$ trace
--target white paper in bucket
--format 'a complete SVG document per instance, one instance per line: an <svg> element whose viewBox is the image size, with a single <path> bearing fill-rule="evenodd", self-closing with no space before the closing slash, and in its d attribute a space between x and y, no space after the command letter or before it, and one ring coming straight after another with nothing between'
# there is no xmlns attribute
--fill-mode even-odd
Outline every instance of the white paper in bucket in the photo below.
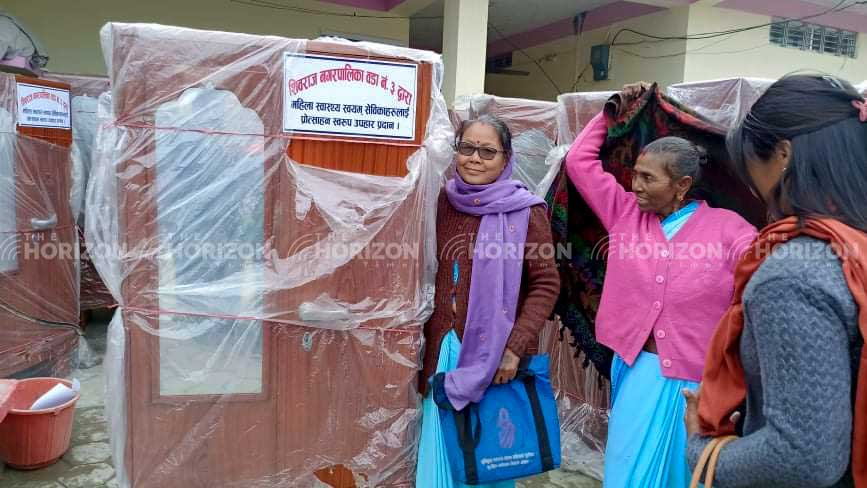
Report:
<svg viewBox="0 0 867 488"><path fill-rule="evenodd" d="M73 399L80 390L80 382L76 379L72 379L72 388L67 387L65 384L59 383L36 400L29 410L39 410L53 408L64 404Z"/></svg>

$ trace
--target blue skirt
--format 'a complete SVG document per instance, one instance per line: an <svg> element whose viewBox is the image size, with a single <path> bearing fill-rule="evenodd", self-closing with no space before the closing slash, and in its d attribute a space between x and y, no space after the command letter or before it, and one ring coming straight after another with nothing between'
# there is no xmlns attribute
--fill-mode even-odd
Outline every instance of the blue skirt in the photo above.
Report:
<svg viewBox="0 0 867 488"><path fill-rule="evenodd" d="M603 487L608 488L685 488L689 486L691 475L686 458L687 435L684 421L685 401L682 395L682 388L696 390L699 384L689 381L662 377L658 355L642 351L631 368L615 353L611 371L612 403L608 428L608 439L606 448Z"/></svg>
<svg viewBox="0 0 867 488"><path fill-rule="evenodd" d="M453 480L440 423L439 410L429 391L423 401L423 411L422 428L418 456L416 483L416 488L463 488L468 485ZM456 368L461 345L455 331L451 330L442 340L436 372L447 372ZM480 485L473 485L491 488L514 488L515 481L509 481L492 484Z"/></svg>

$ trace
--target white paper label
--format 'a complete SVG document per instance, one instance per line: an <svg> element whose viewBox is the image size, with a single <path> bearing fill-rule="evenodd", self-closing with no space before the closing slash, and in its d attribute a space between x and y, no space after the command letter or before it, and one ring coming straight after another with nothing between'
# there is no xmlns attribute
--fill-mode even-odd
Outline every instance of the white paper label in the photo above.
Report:
<svg viewBox="0 0 867 488"><path fill-rule="evenodd" d="M68 90L54 88L19 82L17 86L18 125L28 127L57 128L70 129L70 98Z"/></svg>
<svg viewBox="0 0 867 488"><path fill-rule="evenodd" d="M414 140L415 134L417 95L417 64L305 54L286 53L284 57L284 132L312 134L326 136L355 137Z"/></svg>

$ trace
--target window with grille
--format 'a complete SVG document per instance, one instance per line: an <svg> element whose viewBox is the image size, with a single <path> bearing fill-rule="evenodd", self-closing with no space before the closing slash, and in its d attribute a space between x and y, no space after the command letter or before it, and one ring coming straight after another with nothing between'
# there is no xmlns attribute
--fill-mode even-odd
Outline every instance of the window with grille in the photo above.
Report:
<svg viewBox="0 0 867 488"><path fill-rule="evenodd" d="M775 45L815 52L855 58L857 49L857 33L810 23L790 20L784 18L774 17L769 36L770 43Z"/></svg>

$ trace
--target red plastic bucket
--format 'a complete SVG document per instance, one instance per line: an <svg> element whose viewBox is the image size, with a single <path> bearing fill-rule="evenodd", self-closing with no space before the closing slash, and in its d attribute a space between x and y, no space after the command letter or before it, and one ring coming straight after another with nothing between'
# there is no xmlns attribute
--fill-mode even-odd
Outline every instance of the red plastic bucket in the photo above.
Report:
<svg viewBox="0 0 867 488"><path fill-rule="evenodd" d="M0 457L6 464L15 469L28 470L37 469L54 463L68 450L70 442L74 417L74 406L80 395L62 405L49 409L29 410L30 406L42 395L59 383L71 387L71 381L55 378L34 378L19 380L16 388L9 400L10 408L5 418L0 424Z"/></svg>

